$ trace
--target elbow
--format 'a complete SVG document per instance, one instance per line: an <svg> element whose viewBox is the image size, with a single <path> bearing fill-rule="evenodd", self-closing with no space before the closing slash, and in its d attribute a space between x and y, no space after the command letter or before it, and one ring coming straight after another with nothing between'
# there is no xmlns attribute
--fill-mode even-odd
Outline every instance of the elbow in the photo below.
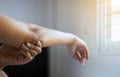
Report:
<svg viewBox="0 0 120 77"><path fill-rule="evenodd" d="M40 26L33 24L29 24L28 26L29 30L35 33L36 33L41 30L40 27Z"/></svg>

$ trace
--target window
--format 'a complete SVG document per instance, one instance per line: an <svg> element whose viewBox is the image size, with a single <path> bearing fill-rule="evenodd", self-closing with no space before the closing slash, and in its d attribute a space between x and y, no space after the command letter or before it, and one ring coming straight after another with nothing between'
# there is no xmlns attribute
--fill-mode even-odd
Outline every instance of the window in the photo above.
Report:
<svg viewBox="0 0 120 77"><path fill-rule="evenodd" d="M120 0L97 0L97 29L98 39L98 43L99 51L110 52L114 53L115 52L120 53Z"/></svg>

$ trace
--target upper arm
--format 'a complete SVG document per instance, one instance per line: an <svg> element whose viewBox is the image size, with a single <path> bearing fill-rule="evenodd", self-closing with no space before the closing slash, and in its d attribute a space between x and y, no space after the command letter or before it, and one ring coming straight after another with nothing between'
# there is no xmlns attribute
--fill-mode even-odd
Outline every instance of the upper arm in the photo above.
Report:
<svg viewBox="0 0 120 77"><path fill-rule="evenodd" d="M29 27L29 25L23 22L21 22L5 15L1 15L0 13L0 41L1 41L12 46L19 47L20 47L22 43L27 42L35 43L36 39L34 37L35 35L30 31L28 25Z"/></svg>

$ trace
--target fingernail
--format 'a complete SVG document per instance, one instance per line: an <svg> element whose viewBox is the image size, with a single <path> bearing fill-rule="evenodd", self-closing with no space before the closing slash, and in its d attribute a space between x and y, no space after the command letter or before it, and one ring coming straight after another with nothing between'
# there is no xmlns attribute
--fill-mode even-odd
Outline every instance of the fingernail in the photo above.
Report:
<svg viewBox="0 0 120 77"><path fill-rule="evenodd" d="M37 45L40 46L41 46L41 43L38 39Z"/></svg>
<svg viewBox="0 0 120 77"><path fill-rule="evenodd" d="M41 47L39 50L38 48L38 50L39 55L42 51Z"/></svg>
<svg viewBox="0 0 120 77"><path fill-rule="evenodd" d="M40 54L42 51L42 49L40 49Z"/></svg>
<svg viewBox="0 0 120 77"><path fill-rule="evenodd" d="M29 43L26 44L28 45L26 46L31 47L31 44Z"/></svg>

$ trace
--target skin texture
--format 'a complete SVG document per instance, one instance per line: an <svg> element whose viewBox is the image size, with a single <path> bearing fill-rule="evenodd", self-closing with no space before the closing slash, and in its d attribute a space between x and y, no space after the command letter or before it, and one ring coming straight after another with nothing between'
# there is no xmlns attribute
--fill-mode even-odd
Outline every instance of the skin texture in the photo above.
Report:
<svg viewBox="0 0 120 77"><path fill-rule="evenodd" d="M0 31L1 31L0 33L0 37L3 37L1 38L0 39L1 40L7 44L15 47L19 47L25 42L29 42L35 44L37 40L40 40L42 44L42 47L50 46L55 45L63 44L67 45L67 46L69 50L69 51L72 55L76 59L81 63L83 63L83 59L88 59L88 48L85 42L77 36L70 33L63 32L56 30L51 29L43 27L39 25L29 23L25 23L14 19L5 15L1 14L0 17L0 28L1 26Z"/></svg>
<svg viewBox="0 0 120 77"><path fill-rule="evenodd" d="M41 41L43 47L56 45L63 44L67 46L69 52L74 59L77 60L82 64L84 63L84 60L88 60L88 48L86 43L84 42L86 41L84 41L77 36L73 34L59 31L57 30L50 29L40 26L33 24L29 24L28 27L29 25L29 30L30 30L36 34L39 38Z"/></svg>
<svg viewBox="0 0 120 77"><path fill-rule="evenodd" d="M25 64L31 61L36 55L41 53L41 44L39 40L36 45L36 46L30 43L24 44L22 45L21 49L19 49L15 47L10 46L6 44L3 45L0 49L0 77L8 77L6 73L3 71L1 70L7 65L18 65Z"/></svg>
<svg viewBox="0 0 120 77"><path fill-rule="evenodd" d="M25 44L27 45L23 44L21 49L19 49L15 47L10 46L6 44L3 45L0 49L0 58L1 56L0 61L2 65L16 65L25 64L31 61L36 55L41 53L41 43L38 41L36 46L32 44L29 43Z"/></svg>
<svg viewBox="0 0 120 77"><path fill-rule="evenodd" d="M6 16L1 14L0 17L0 32L1 30L0 35L0 41L1 41L15 47L21 47L22 44L26 42L30 42L31 43L36 44L37 40L38 40L34 33L28 29L28 25L24 23L18 21Z"/></svg>
<svg viewBox="0 0 120 77"><path fill-rule="evenodd" d="M77 36L71 33L68 33L60 31L47 28L43 27L39 25L28 23L22 22L12 18L12 17L7 16L3 14L0 14L0 41L4 42L6 44L3 46L3 50L5 46L8 50L10 48L12 52L12 53L14 53L12 56L16 53L17 55L17 53L21 54L21 52L15 52L13 51L22 51L19 49L25 48L25 45L22 45L28 43L28 42L35 46L37 46L37 41L39 40L41 43L41 47L46 47L50 46L63 44L67 46L68 48L68 50L71 55L74 59L79 61L82 65L84 62L84 60L88 60L88 48L86 42L81 39ZM27 49L24 51L27 51L27 56L30 56L30 51L28 51ZM14 63L12 64L17 64L14 60L13 62L10 62L11 64ZM22 52L22 54L26 55L26 52ZM25 60L25 62L22 63L29 62L28 61ZM24 57L20 58L23 59L24 59ZM19 63L18 64L23 64L21 63L17 62ZM9 61L8 60L8 63L9 65ZM5 53L7 54L9 52ZM11 53L11 52L9 53L10 55ZM22 60L17 60L20 61ZM5 64L7 64L6 62Z"/></svg>

